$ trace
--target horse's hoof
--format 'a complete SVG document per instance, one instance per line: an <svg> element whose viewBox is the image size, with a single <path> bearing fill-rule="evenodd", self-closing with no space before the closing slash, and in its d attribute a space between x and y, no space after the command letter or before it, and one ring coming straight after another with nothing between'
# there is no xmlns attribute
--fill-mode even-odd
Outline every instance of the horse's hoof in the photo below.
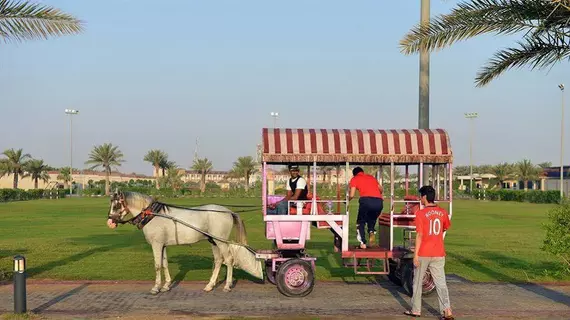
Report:
<svg viewBox="0 0 570 320"><path fill-rule="evenodd" d="M213 290L213 286L211 286L207 285L203 290L203 291L208 292L212 291Z"/></svg>
<svg viewBox="0 0 570 320"><path fill-rule="evenodd" d="M156 295L158 294L160 290L157 288L152 288L150 291L150 292L152 295Z"/></svg>
<svg viewBox="0 0 570 320"><path fill-rule="evenodd" d="M224 287L223 291L226 292L231 292L232 289L227 287Z"/></svg>
<svg viewBox="0 0 570 320"><path fill-rule="evenodd" d="M171 288L168 286L164 286L166 287L162 287L160 290L160 292L166 292L170 291Z"/></svg>

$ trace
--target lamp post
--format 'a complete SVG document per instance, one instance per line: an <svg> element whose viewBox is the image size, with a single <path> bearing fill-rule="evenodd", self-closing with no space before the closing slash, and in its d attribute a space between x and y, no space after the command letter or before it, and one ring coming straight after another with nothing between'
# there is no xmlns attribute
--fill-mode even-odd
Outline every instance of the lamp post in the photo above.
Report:
<svg viewBox="0 0 570 320"><path fill-rule="evenodd" d="M472 160L472 149L473 145L474 125L474 119L478 117L478 113L465 113L465 117L470 120L471 124L470 143L470 171L470 193L474 192L473 191L473 176L472 165L473 167Z"/></svg>
<svg viewBox="0 0 570 320"><path fill-rule="evenodd" d="M561 103L562 115L560 118L560 199L564 199L564 84L560 83L558 87L562 93L562 101Z"/></svg>
<svg viewBox="0 0 570 320"><path fill-rule="evenodd" d="M79 114L79 110L71 109L65 109L65 113L70 115L70 120L70 185L69 189L70 193L70 197L72 195L73 177L73 159L72 155L73 151L72 134L72 121L73 115Z"/></svg>
<svg viewBox="0 0 570 320"><path fill-rule="evenodd" d="M279 115L279 113L277 112L271 112L271 116L273 117L273 125L275 129L277 126L277 119Z"/></svg>
<svg viewBox="0 0 570 320"><path fill-rule="evenodd" d="M14 275L13 279L14 289L14 314L21 314L26 313L27 306L26 305L26 272L25 274L26 266L26 262L24 257L20 255L14 256Z"/></svg>

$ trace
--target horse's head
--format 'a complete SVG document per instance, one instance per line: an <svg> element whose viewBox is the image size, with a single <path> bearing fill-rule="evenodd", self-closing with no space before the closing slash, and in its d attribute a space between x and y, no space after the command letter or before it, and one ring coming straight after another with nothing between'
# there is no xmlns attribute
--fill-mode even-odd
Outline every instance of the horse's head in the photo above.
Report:
<svg viewBox="0 0 570 320"><path fill-rule="evenodd" d="M118 223L125 223L133 219L152 203L152 198L135 192L124 192L117 190L111 194L110 201L110 206L107 223L108 227L113 229L116 228Z"/></svg>

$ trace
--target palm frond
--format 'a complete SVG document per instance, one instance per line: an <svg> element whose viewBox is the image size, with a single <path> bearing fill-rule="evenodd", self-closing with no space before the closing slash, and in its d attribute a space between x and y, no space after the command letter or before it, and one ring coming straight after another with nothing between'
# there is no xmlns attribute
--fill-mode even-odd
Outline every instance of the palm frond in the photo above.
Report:
<svg viewBox="0 0 570 320"><path fill-rule="evenodd" d="M526 38L524 42L518 42L520 48L510 48L499 51L494 56L482 69L477 75L475 81L477 87L482 87L498 77L506 71L512 68L519 68L530 65L531 69L543 69L565 59L570 59L570 44L567 39L552 39L532 38Z"/></svg>
<svg viewBox="0 0 570 320"><path fill-rule="evenodd" d="M568 18L568 11L550 0L473 0L469 3L461 3L449 14L438 16L427 25L419 25L413 28L400 42L400 46L403 53L408 54L415 53L423 49L430 51L440 50L457 42L488 33L493 33L505 35L512 34L525 30L536 30L543 26L560 22L564 17Z"/></svg>
<svg viewBox="0 0 570 320"><path fill-rule="evenodd" d="M0 0L0 37L6 42L13 40L17 41L41 39L46 39L51 36L57 36L80 33L83 29L83 23L71 15L64 13L58 9L47 6L26 1Z"/></svg>

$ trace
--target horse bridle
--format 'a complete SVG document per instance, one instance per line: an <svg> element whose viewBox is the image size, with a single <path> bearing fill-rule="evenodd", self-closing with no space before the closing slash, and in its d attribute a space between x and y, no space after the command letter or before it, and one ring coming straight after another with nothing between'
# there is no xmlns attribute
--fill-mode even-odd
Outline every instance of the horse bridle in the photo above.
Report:
<svg viewBox="0 0 570 320"><path fill-rule="evenodd" d="M132 214L127 205L122 192L115 192L111 199L112 204L113 214L109 215L109 218L115 223L120 224L124 224L129 222L135 218L136 216ZM126 212L127 213L123 218L122 215ZM120 209L120 211L117 212L118 209ZM117 208L118 205L120 208ZM129 217L129 219L125 218Z"/></svg>

